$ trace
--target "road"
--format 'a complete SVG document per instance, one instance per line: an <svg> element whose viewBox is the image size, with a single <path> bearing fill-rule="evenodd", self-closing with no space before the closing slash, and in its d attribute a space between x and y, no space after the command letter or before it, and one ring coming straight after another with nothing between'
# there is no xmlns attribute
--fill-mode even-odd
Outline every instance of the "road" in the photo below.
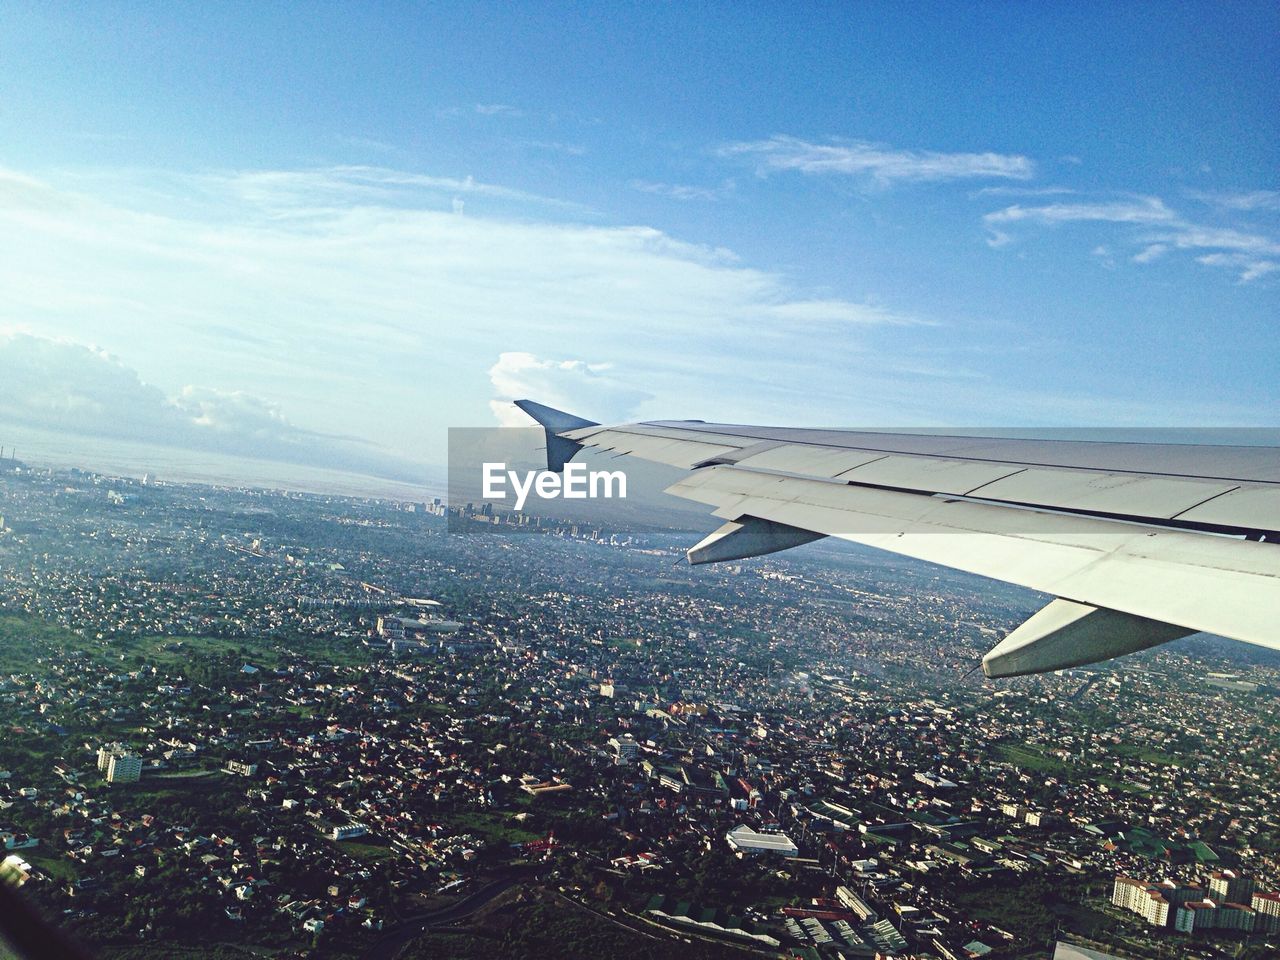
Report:
<svg viewBox="0 0 1280 960"><path fill-rule="evenodd" d="M409 942L427 932L434 927L452 924L467 917L519 884L533 878L529 874L509 876L493 881L468 895L450 906L411 917L384 933L365 955L365 960L394 960Z"/></svg>

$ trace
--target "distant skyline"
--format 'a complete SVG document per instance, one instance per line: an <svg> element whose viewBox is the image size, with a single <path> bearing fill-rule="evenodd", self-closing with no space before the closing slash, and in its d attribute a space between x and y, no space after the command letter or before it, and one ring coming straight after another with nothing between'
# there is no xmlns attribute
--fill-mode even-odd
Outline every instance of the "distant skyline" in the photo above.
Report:
<svg viewBox="0 0 1280 960"><path fill-rule="evenodd" d="M411 482L445 458L445 428L525 422L508 402L525 394L598 420L668 417L833 426L1280 426L1280 120L1274 79L1280 63L1280 9L1273 4L875 4L518 5L14 4L0 9L0 437L5 426L350 470Z"/></svg>

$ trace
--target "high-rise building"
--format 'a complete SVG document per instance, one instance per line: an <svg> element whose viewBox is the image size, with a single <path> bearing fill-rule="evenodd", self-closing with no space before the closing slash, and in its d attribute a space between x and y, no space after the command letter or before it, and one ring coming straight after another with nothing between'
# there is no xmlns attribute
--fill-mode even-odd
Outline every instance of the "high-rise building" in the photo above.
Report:
<svg viewBox="0 0 1280 960"><path fill-rule="evenodd" d="M142 764L141 758L132 754L126 746L117 742L104 745L99 748L97 755L97 767L110 783L125 782L135 782L140 779Z"/></svg>
<svg viewBox="0 0 1280 960"><path fill-rule="evenodd" d="M106 772L106 778L109 783L121 783L136 782L140 780L142 769L142 760L139 756L123 753L117 753L110 756Z"/></svg>
<svg viewBox="0 0 1280 960"><path fill-rule="evenodd" d="M1251 902L1251 906L1255 912L1255 929L1267 933L1280 933L1280 893L1272 892L1254 892Z"/></svg>
<svg viewBox="0 0 1280 960"><path fill-rule="evenodd" d="M1113 885L1112 904L1140 915L1150 925L1164 927L1176 922L1181 915L1181 907L1190 902L1196 901L1203 897L1204 890L1197 886L1180 885L1169 879L1154 884L1118 875Z"/></svg>
<svg viewBox="0 0 1280 960"><path fill-rule="evenodd" d="M633 762L639 754L639 743L627 733L617 737L611 738L608 742L615 752L617 764L627 764Z"/></svg>
<svg viewBox="0 0 1280 960"><path fill-rule="evenodd" d="M1228 869L1211 874L1208 879L1208 884L1211 898L1219 902L1239 903L1243 904L1248 903L1254 891L1255 884L1253 879L1245 877L1233 870Z"/></svg>
<svg viewBox="0 0 1280 960"><path fill-rule="evenodd" d="M1251 932L1255 929L1255 910L1249 906L1236 903L1217 903L1210 899L1188 902L1177 909L1174 928L1180 932L1191 933L1198 930L1217 929Z"/></svg>

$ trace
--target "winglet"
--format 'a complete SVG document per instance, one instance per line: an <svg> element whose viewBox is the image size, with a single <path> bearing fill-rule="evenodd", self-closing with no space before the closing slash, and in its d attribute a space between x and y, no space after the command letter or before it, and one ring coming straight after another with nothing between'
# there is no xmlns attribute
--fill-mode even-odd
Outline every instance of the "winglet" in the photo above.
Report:
<svg viewBox="0 0 1280 960"><path fill-rule="evenodd" d="M572 430L599 425L599 424L527 399L514 401L513 403L543 427L546 437L546 444L548 469L554 472L561 472L565 464L582 448L581 444L558 434Z"/></svg>
<svg viewBox="0 0 1280 960"><path fill-rule="evenodd" d="M515 400L514 404L545 428L558 433L573 429L600 425L596 422L587 420L528 399Z"/></svg>

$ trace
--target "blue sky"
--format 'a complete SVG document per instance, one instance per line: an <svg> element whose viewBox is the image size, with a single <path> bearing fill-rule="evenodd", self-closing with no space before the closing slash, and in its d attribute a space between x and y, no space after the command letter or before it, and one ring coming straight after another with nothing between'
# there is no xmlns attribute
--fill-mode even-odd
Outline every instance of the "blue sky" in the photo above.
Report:
<svg viewBox="0 0 1280 960"><path fill-rule="evenodd" d="M444 427L493 423L510 397L526 393L597 419L671 416L819 425L1276 425L1280 264L1280 139L1275 78L1280 61L1280 9L1273 4L313 4L8 4L0 14L0 301L0 423L367 469L403 478L444 456Z"/></svg>

